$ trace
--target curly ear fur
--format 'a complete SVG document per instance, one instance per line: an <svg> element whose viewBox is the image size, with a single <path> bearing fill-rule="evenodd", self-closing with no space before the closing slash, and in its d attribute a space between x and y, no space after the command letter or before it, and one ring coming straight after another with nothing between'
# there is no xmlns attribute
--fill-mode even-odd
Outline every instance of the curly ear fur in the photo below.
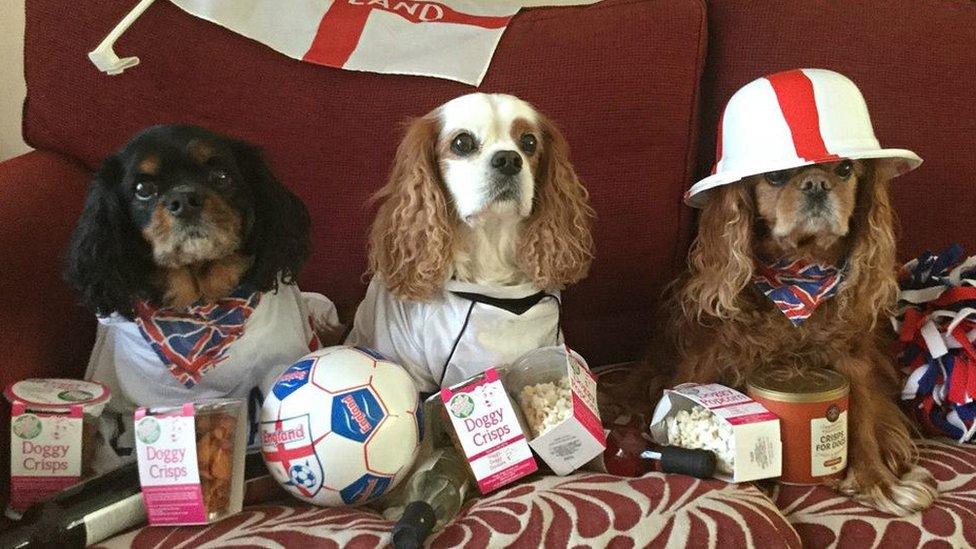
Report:
<svg viewBox="0 0 976 549"><path fill-rule="evenodd" d="M279 182L265 162L259 148L244 142L233 142L232 147L238 168L252 192L254 207L253 223L246 235L242 251L253 258L252 266L242 281L260 291L270 291L277 288L279 277L283 283L294 284L301 268L307 259L310 251L310 218L304 203L295 195Z"/></svg>
<svg viewBox="0 0 976 549"><path fill-rule="evenodd" d="M719 187L710 191L711 195L699 219L698 234L691 248L688 261L689 273L687 282L679 291L678 300L685 315L700 319L704 314L725 319L740 311L739 295L751 280L754 268L752 246L755 212L754 203L747 185L741 183Z"/></svg>
<svg viewBox="0 0 976 549"><path fill-rule="evenodd" d="M588 192L579 180L569 160L569 146L562 134L549 120L542 117L540 121L543 148L536 176L536 187L532 214L524 222L517 252L519 266L531 278L537 287L548 290L558 289L585 278L594 255L594 245L591 233L591 220L596 216L588 201Z"/></svg>
<svg viewBox="0 0 976 549"><path fill-rule="evenodd" d="M405 135L396 152L392 171L387 184L374 195L373 200L382 201L371 228L369 238L369 271L382 276L390 292L401 299L422 300L430 298L449 276L449 269L457 243L457 217L444 189L438 165L436 146L439 123L429 115L410 122Z"/></svg>
<svg viewBox="0 0 976 549"><path fill-rule="evenodd" d="M118 157L110 156L103 163L96 177L90 185L83 210L72 236L67 253L66 280L81 293L81 302L102 317L115 313L132 318L134 299L155 299L155 292L149 281L155 269L149 245L135 228L120 191L123 168Z"/></svg>
<svg viewBox="0 0 976 549"><path fill-rule="evenodd" d="M858 193L852 221L852 242L848 256L848 271L838 294L842 312L852 320L869 329L873 329L879 318L887 318L895 305L898 293L896 248L894 231L895 217L888 195L888 182L879 176L873 162L864 162L864 174L859 178Z"/></svg>

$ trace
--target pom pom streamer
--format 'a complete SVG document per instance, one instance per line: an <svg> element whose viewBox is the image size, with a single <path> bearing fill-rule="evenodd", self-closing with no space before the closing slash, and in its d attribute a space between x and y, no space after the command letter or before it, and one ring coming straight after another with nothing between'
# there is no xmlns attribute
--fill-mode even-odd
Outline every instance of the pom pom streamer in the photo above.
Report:
<svg viewBox="0 0 976 549"><path fill-rule="evenodd" d="M901 289L897 311L891 320L898 337L898 361L908 377L902 392L902 399L910 402L922 424L932 432L949 436L961 442L976 443L976 294L976 255L965 259L962 246L954 244L939 254L925 253L904 265L899 276Z"/></svg>

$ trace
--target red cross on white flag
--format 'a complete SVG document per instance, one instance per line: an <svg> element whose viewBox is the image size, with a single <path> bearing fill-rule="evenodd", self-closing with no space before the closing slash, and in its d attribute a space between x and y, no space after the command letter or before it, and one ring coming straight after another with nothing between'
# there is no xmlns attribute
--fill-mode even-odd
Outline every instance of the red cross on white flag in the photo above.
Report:
<svg viewBox="0 0 976 549"><path fill-rule="evenodd" d="M600 0L437 0L290 0L284 3L279 0L170 0L176 5L193 15L213 22L264 44L292 58L323 65L353 70L439 77L476 85L483 79L497 44L512 16L525 6L591 4Z"/></svg>

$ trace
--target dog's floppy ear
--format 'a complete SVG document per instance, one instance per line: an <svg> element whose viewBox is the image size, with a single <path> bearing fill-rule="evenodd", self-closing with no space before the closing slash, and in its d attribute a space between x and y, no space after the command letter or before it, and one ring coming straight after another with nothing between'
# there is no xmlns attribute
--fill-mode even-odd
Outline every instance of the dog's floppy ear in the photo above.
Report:
<svg viewBox="0 0 976 549"><path fill-rule="evenodd" d="M277 288L278 279L287 284L296 283L299 272L308 257L310 248L310 218L304 203L294 194L279 182L266 163L260 150L249 143L234 141L232 147L237 165L252 194L254 211L253 221L244 239L243 252L253 258L252 266L242 281L258 291L269 291Z"/></svg>
<svg viewBox="0 0 976 549"><path fill-rule="evenodd" d="M81 293L83 304L104 317L116 312L131 319L134 299L153 299L150 277L153 271L150 248L134 226L120 189L123 172L121 161L115 156L110 156L103 163L95 179L90 185L83 210L72 236L67 253L66 279Z"/></svg>
<svg viewBox="0 0 976 549"><path fill-rule="evenodd" d="M578 281L586 276L593 257L593 240L591 234L591 221L595 213L588 203L588 193L578 178L569 160L569 146L561 133L548 119L540 118L543 145L536 177L536 186L532 213L525 223L518 249L519 266L530 276L537 287L548 290L558 289Z"/></svg>
<svg viewBox="0 0 976 549"><path fill-rule="evenodd" d="M755 206L748 183L744 181L713 189L699 219L698 234L692 246L689 256L689 280L678 297L685 314L698 318L705 314L720 318L728 318L739 311L739 295L751 280L754 267L752 248L753 230L755 222Z"/></svg>
<svg viewBox="0 0 976 549"><path fill-rule="evenodd" d="M369 238L369 268L371 272L382 276L390 292L398 298L421 301L429 298L445 282L456 243L456 222L441 179L435 147L438 133L438 121L429 116L412 120L396 152L393 169L387 183L372 199L382 201L371 228Z"/></svg>
<svg viewBox="0 0 976 549"><path fill-rule="evenodd" d="M866 321L871 329L878 318L884 318L889 315L896 302L898 287L896 274L897 264L894 228L895 224L895 214L890 202L888 190L889 182L881 177L872 161L859 161L856 170L858 178L857 198L852 220L853 243L848 256L847 274L841 285L838 298L844 306L845 312L855 312L857 317L850 320Z"/></svg>

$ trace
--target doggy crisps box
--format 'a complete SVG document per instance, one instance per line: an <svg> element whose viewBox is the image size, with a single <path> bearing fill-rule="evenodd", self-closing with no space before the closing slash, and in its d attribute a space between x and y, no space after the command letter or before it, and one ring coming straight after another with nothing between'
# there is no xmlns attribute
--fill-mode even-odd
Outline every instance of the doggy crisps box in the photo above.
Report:
<svg viewBox="0 0 976 549"><path fill-rule="evenodd" d="M666 391L655 409L650 428L652 437L658 444L710 450L716 454L717 462L715 478L732 482L742 482L777 477L781 475L782 455L779 418L762 405L738 391L719 384L701 384L687 383Z"/></svg>
<svg viewBox="0 0 976 549"><path fill-rule="evenodd" d="M601 454L606 449L606 436L602 426L597 406L597 381L580 355L563 345L538 349L521 356L505 372L505 385L518 400L531 435L530 446L557 475L569 474Z"/></svg>
<svg viewBox="0 0 976 549"><path fill-rule="evenodd" d="M537 466L515 411L495 369L490 367L484 373L458 385L440 390L440 395L458 442L469 463L473 475L483 495L536 471Z"/></svg>
<svg viewBox="0 0 976 549"><path fill-rule="evenodd" d="M242 400L222 399L168 408L138 409L135 413L135 432L138 466L143 498L150 525L176 525L207 524L238 512L242 509L245 439L247 431L246 408Z"/></svg>
<svg viewBox="0 0 976 549"><path fill-rule="evenodd" d="M5 395L11 404L10 442L11 475L9 515L17 516L32 505L78 482L86 469L86 459L93 449L94 422L110 397L109 390L102 384L70 379L25 379L6 387Z"/></svg>

